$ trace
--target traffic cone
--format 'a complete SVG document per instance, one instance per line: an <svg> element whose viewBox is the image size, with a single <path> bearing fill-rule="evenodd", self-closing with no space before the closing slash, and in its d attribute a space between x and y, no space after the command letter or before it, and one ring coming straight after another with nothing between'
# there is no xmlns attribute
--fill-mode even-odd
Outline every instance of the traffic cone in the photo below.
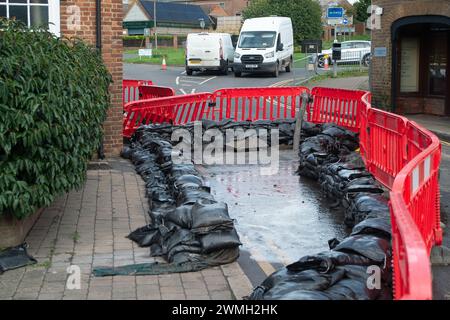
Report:
<svg viewBox="0 0 450 320"><path fill-rule="evenodd" d="M161 70L166 71L167 69L166 59L164 55L162 62L162 66Z"/></svg>
<svg viewBox="0 0 450 320"><path fill-rule="evenodd" d="M324 70L328 70L329 69L328 56L329 55L325 55L324 58Z"/></svg>

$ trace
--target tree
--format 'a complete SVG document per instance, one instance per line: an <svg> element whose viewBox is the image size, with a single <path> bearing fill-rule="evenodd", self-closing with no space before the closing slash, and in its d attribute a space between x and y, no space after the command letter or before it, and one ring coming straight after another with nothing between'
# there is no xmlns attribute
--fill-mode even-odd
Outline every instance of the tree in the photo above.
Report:
<svg viewBox="0 0 450 320"><path fill-rule="evenodd" d="M367 12L368 7L371 5L371 0L360 0L353 5L355 9L356 12L355 19L360 22L366 22L370 15Z"/></svg>
<svg viewBox="0 0 450 320"><path fill-rule="evenodd" d="M292 19L294 32L294 39L296 43L306 39L320 39L322 35L322 24L321 20L322 12L321 8L317 1L311 0L254 0L243 12L244 19L275 15L289 17Z"/></svg>

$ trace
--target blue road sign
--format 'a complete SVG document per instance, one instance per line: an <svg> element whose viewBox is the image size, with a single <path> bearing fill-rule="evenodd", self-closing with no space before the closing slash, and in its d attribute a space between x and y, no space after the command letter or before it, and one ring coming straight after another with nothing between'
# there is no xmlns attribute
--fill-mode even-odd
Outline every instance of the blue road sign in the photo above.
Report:
<svg viewBox="0 0 450 320"><path fill-rule="evenodd" d="M348 19L346 18L343 19L343 24L346 25L348 24Z"/></svg>
<svg viewBox="0 0 450 320"><path fill-rule="evenodd" d="M343 18L344 14L344 9L341 7L329 7L327 11L327 18L329 18L334 19Z"/></svg>

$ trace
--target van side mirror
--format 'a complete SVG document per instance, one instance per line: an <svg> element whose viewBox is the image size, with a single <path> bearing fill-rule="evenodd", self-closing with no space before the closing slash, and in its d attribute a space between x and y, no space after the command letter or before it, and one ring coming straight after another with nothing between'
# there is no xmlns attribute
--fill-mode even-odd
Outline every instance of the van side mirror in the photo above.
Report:
<svg viewBox="0 0 450 320"><path fill-rule="evenodd" d="M284 50L284 46L283 43L280 43L277 48L277 51L283 51Z"/></svg>

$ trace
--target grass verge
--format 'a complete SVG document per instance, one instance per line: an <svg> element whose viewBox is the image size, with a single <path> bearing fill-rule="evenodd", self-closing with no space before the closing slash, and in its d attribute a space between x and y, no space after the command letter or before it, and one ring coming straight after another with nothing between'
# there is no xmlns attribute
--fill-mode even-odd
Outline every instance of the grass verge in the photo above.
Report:
<svg viewBox="0 0 450 320"><path fill-rule="evenodd" d="M181 48L176 49L174 48L160 48L157 50L153 50L153 57L138 57L138 50L125 50L125 54L136 55L135 57L125 58L123 62L129 63L154 64L158 65L162 64L163 57L166 56L166 64L174 66L185 66L185 50Z"/></svg>

